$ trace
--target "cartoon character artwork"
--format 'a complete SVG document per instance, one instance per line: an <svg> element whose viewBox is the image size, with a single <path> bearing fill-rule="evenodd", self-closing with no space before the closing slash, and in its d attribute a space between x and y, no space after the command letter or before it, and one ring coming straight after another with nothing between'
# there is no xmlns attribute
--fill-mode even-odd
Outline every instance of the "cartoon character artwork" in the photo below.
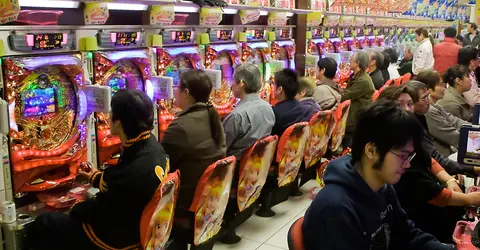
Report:
<svg viewBox="0 0 480 250"><path fill-rule="evenodd" d="M298 174L299 169L302 161L306 142L310 134L310 129L307 122L301 122L303 123L298 123L291 126L285 131L281 138L279 147L284 147L284 151L277 154L277 162L279 162L278 179L278 186L281 187L289 184L294 181ZM284 136L286 136L286 141L284 141Z"/></svg>
<svg viewBox="0 0 480 250"><path fill-rule="evenodd" d="M248 152L242 160L241 164L240 177L237 192L237 199L238 207L240 212L244 210L253 204L257 200L266 181L277 142L277 136L270 136L257 142L246 152Z"/></svg>
<svg viewBox="0 0 480 250"><path fill-rule="evenodd" d="M156 167L155 171L161 182L151 201L147 205L142 214L140 227L141 241L144 250L164 250L172 229L176 201L178 196L178 191L180 182L179 171L169 174L168 175L169 166L168 159L165 171L159 166Z"/></svg>
<svg viewBox="0 0 480 250"><path fill-rule="evenodd" d="M304 157L305 167L308 168L319 162L327 150L330 137L332 134L334 126L334 121L331 110L326 110L328 111L323 111L315 115L311 118L310 125L311 131L310 136L307 141Z"/></svg>
<svg viewBox="0 0 480 250"><path fill-rule="evenodd" d="M348 114L350 107L350 101L348 100L339 105L336 110L334 115L335 117L336 124L332 134L331 147L332 152L336 152L339 148L345 134L346 125Z"/></svg>
<svg viewBox="0 0 480 250"><path fill-rule="evenodd" d="M235 164L235 157L229 157L224 160L219 161L209 167L202 176L197 188L193 203L189 209L195 213L194 241L194 245L199 245L209 240L220 231L224 213L227 205L233 176L233 172Z"/></svg>

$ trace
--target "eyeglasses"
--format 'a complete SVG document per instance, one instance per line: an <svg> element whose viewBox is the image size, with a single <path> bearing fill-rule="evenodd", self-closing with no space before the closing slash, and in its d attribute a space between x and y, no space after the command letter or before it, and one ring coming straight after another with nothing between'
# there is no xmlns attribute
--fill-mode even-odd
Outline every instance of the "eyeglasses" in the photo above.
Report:
<svg viewBox="0 0 480 250"><path fill-rule="evenodd" d="M397 157L402 160L402 166L404 165L406 161L411 162L416 155L416 152L413 152L406 157L398 155L398 154L392 151L389 151Z"/></svg>

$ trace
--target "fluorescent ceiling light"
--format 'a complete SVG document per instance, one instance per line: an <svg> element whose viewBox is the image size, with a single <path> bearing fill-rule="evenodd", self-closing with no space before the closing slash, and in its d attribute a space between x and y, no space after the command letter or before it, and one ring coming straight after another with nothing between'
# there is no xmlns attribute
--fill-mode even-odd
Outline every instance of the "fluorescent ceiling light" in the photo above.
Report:
<svg viewBox="0 0 480 250"><path fill-rule="evenodd" d="M80 2L73 1L55 0L19 0L19 3L21 7L31 7L52 8L78 8L80 4Z"/></svg>
<svg viewBox="0 0 480 250"><path fill-rule="evenodd" d="M224 10L223 8L223 13L226 14L237 14L238 12L238 10L237 9L225 8Z"/></svg>
<svg viewBox="0 0 480 250"><path fill-rule="evenodd" d="M109 2L107 3L109 11L110 10L130 10L139 11L143 11L147 10L148 6L149 5L139 4L135 4L121 3L117 3Z"/></svg>
<svg viewBox="0 0 480 250"><path fill-rule="evenodd" d="M292 12L287 12L286 16L289 17L291 17L295 14Z"/></svg>
<svg viewBox="0 0 480 250"><path fill-rule="evenodd" d="M267 11L260 11L260 15L262 16L266 16L270 13Z"/></svg>
<svg viewBox="0 0 480 250"><path fill-rule="evenodd" d="M192 6L174 6L174 11L176 12L193 13L197 13L199 9L198 7Z"/></svg>

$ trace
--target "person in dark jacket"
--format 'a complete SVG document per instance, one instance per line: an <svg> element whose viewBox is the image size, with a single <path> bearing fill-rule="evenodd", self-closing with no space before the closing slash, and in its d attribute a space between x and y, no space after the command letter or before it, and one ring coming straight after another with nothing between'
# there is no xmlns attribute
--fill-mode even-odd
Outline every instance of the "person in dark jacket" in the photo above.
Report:
<svg viewBox="0 0 480 250"><path fill-rule="evenodd" d="M400 76L402 76L408 73L412 74L413 76L412 66L413 68L413 55L416 49L413 44L405 44L404 54L404 58L401 61L399 65L398 71Z"/></svg>
<svg viewBox="0 0 480 250"><path fill-rule="evenodd" d="M480 44L480 36L478 33L477 28L478 28L477 24L472 22L467 24L467 28L468 34L466 35L465 36L463 40L463 47L471 45L469 46L471 46L475 48L479 48Z"/></svg>
<svg viewBox="0 0 480 250"><path fill-rule="evenodd" d="M415 115L423 127L424 129L424 138L422 141L422 147L429 153L431 157L439 163L450 175L459 174L471 174L476 175L480 173L480 167L475 167L458 163L458 162L450 160L448 157L444 157L436 148L434 144L432 136L430 134L425 115L428 111L430 107L429 100L429 96L428 87L424 83L417 81L410 81L406 83L406 86L412 90L411 93L414 104L414 109Z"/></svg>
<svg viewBox="0 0 480 250"><path fill-rule="evenodd" d="M152 199L153 195L160 184L155 169L159 167L165 169L167 162L167 156L158 141L150 132L153 128L154 111L152 102L146 94L137 90L119 90L112 98L111 134L119 136L123 147L117 166L108 168L102 172L97 171L90 173L86 173L80 170L81 175L87 177L92 185L100 190L95 199L91 199L77 204L72 209L69 215L54 213L43 214L35 220L29 232L32 248L36 250L61 250L70 249L74 250L97 249L140 249L140 219L145 206Z"/></svg>
<svg viewBox="0 0 480 250"><path fill-rule="evenodd" d="M170 157L171 171L181 170L180 188L175 215L177 217L183 217L188 210L193 200L196 187L201 176L209 165L226 156L226 142L224 130L217 111L209 101L210 95L212 88L212 82L209 76L203 70L190 70L181 75L179 86L176 90L175 97L176 102L183 111L178 116L169 126L165 133L162 142L162 146Z"/></svg>
<svg viewBox="0 0 480 250"><path fill-rule="evenodd" d="M382 66L380 68L384 82L385 84L389 79L390 81L390 74L388 70L391 62L391 58L389 54L386 52L382 52L382 54L384 58Z"/></svg>
<svg viewBox="0 0 480 250"><path fill-rule="evenodd" d="M306 213L302 227L304 239L305 249L312 250L331 250L335 249L350 250L367 250L371 249L394 250L431 250L456 249L451 246L442 244L429 234L423 232L415 227L408 219L400 205L392 185L397 183L403 174L410 166L410 162L415 156L415 149L420 147L423 132L421 126L412 114L405 111L394 102L390 101L381 101L371 105L360 113L353 138L352 155L344 156L332 161L327 167L324 178L325 186L316 196Z"/></svg>
<svg viewBox="0 0 480 250"><path fill-rule="evenodd" d="M283 69L283 70L275 73L275 99L280 100L273 108L275 116L275 123L272 129L272 135L277 135L280 137L288 127L296 123L304 121L309 121L309 110L300 104L295 98L298 92L299 86L296 72L290 69Z"/></svg>
<svg viewBox="0 0 480 250"><path fill-rule="evenodd" d="M382 53L378 52L371 52L369 55L369 64L368 68L369 70L369 74L371 78L376 90L378 90L384 85L385 81L382 73L381 68L383 65L384 57Z"/></svg>
<svg viewBox="0 0 480 250"><path fill-rule="evenodd" d="M319 105L314 98L315 88L316 87L315 80L311 78L307 77L303 77L299 79L299 88L298 92L296 96L296 100L298 100L303 107L309 111L307 117L308 115L308 120L309 120L317 113L321 110Z"/></svg>

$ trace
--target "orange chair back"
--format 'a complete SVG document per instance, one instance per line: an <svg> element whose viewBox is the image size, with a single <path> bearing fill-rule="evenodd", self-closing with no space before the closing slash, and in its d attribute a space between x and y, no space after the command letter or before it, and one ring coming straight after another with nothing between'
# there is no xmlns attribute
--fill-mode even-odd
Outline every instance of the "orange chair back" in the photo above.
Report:
<svg viewBox="0 0 480 250"><path fill-rule="evenodd" d="M410 73L408 73L404 75L400 78L402 78L401 83L402 84L406 83L407 81L411 80L412 76L412 74Z"/></svg>
<svg viewBox="0 0 480 250"><path fill-rule="evenodd" d="M289 230L287 238L288 244L290 250L304 250L303 237L302 224L303 226L304 217L300 217L302 218L297 219L292 225Z"/></svg>
<svg viewBox="0 0 480 250"><path fill-rule="evenodd" d="M388 80L377 92L376 90L372 96L372 101L376 101L381 93L387 88L391 86L394 81L392 80Z"/></svg>
<svg viewBox="0 0 480 250"><path fill-rule="evenodd" d="M305 167L308 168L319 162L326 152L328 148L328 144L334 128L335 122L332 111L328 110L324 111L320 111L312 117L309 123L310 127L310 135L307 141L304 154L304 159Z"/></svg>
<svg viewBox="0 0 480 250"><path fill-rule="evenodd" d="M335 111L334 118L336 123L332 135L331 145L330 145L332 152L336 152L339 148L342 142L343 138L345 134L347 119L350 107L350 100L348 100L343 102L339 105Z"/></svg>
<svg viewBox="0 0 480 250"><path fill-rule="evenodd" d="M278 186L281 187L289 184L294 181L298 174L303 157L307 139L309 138L310 130L309 123L305 122L301 122L292 125L285 130L280 139L277 150L276 161L279 165L278 170Z"/></svg>
<svg viewBox="0 0 480 250"><path fill-rule="evenodd" d="M177 199L180 182L180 173L177 169L177 171L168 175L164 174L167 178L161 178L161 183L150 202L146 206L142 214L140 224L140 238L143 249L151 250L156 249L163 249L169 238L172 229L175 207Z"/></svg>
<svg viewBox="0 0 480 250"><path fill-rule="evenodd" d="M240 163L240 168L237 192L237 202L240 213L251 206L258 198L264 185L265 185L275 150L278 140L278 136L269 136L259 140L256 143L246 150Z"/></svg>
<svg viewBox="0 0 480 250"><path fill-rule="evenodd" d="M202 175L197 185L193 201L190 207L190 211L194 212L195 216L194 223L194 239L193 244L196 246L206 242L216 235L220 230L225 210L228 202L233 176L236 160L235 156L230 156L214 163L209 166Z"/></svg>

